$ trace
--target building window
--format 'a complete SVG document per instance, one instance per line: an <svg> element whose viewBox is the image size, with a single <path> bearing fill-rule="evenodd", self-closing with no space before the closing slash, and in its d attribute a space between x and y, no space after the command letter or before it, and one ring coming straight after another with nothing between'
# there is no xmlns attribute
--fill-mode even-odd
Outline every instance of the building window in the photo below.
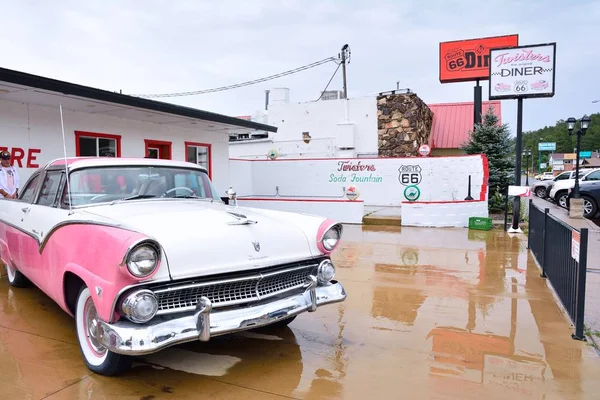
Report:
<svg viewBox="0 0 600 400"><path fill-rule="evenodd" d="M192 163L197 164L203 166L207 169L209 177L212 179L212 167L211 146L210 144L190 142L185 142L186 154L186 161Z"/></svg>
<svg viewBox="0 0 600 400"><path fill-rule="evenodd" d="M75 131L76 149L76 156L87 157L121 157L121 136L117 135L83 132Z"/></svg>

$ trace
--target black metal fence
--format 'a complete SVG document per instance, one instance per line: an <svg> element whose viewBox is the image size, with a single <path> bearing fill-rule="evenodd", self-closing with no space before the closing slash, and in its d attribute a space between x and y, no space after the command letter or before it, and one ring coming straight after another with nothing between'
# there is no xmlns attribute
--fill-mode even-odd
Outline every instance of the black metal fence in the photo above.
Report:
<svg viewBox="0 0 600 400"><path fill-rule="evenodd" d="M586 283L588 232L585 228L578 230L566 224L550 214L548 207L543 211L529 200L529 218L528 247L532 252L542 269L541 277L547 277L575 326L575 333L572 338L585 341L584 328L585 295Z"/></svg>

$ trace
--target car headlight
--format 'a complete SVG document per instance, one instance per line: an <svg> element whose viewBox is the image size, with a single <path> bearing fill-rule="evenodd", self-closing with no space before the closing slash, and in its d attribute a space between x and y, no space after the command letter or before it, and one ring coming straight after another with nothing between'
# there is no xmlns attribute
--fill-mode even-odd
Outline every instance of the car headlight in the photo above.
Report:
<svg viewBox="0 0 600 400"><path fill-rule="evenodd" d="M123 302L121 308L126 317L134 323L144 323L150 321L156 314L158 310L158 302L153 292L147 289L143 289L134 292L128 295Z"/></svg>
<svg viewBox="0 0 600 400"><path fill-rule="evenodd" d="M132 275L138 278L143 278L152 274L157 267L159 259L159 253L158 246L152 244L148 242L143 242L132 248L129 252L126 259L126 264L129 271Z"/></svg>
<svg viewBox="0 0 600 400"><path fill-rule="evenodd" d="M325 232L321 240L323 247L328 251L334 249L341 237L342 230L341 225L335 225Z"/></svg>
<svg viewBox="0 0 600 400"><path fill-rule="evenodd" d="M319 265L317 275L317 279L320 284L326 284L334 278L335 274L335 268L331 260L323 260Z"/></svg>

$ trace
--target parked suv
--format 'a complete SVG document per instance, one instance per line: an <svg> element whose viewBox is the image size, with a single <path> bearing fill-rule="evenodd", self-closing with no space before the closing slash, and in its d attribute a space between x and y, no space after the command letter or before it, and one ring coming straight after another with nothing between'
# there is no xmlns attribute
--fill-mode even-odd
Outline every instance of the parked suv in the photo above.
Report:
<svg viewBox="0 0 600 400"><path fill-rule="evenodd" d="M580 184L579 190L581 199L583 199L583 209L585 218L594 218L598 213L600 209L600 179L595 181L585 181ZM570 201L572 198L572 193L573 189L571 187L568 191L567 204L567 208L571 207L570 206Z"/></svg>
<svg viewBox="0 0 600 400"><path fill-rule="evenodd" d="M568 208L567 207L568 190L574 186L575 180L573 179L566 179L555 183L551 189L549 197L554 200L556 204L564 208ZM579 178L580 182L600 181L600 169L596 168L592 169L580 171Z"/></svg>

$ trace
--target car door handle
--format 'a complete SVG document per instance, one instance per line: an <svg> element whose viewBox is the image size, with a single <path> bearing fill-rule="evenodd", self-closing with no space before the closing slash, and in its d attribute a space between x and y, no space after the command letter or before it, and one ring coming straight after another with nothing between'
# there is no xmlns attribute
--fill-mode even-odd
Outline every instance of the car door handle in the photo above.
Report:
<svg viewBox="0 0 600 400"><path fill-rule="evenodd" d="M28 207L24 207L23 209L22 207L22 212L24 213L28 213L30 210L30 208Z"/></svg>

